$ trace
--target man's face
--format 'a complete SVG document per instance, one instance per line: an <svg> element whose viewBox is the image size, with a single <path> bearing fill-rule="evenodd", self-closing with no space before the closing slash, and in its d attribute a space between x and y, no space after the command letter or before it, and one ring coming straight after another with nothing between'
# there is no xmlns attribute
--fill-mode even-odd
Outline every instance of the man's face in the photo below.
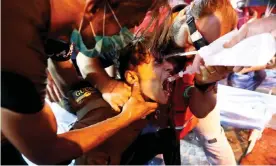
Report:
<svg viewBox="0 0 276 166"><path fill-rule="evenodd" d="M166 104L168 101L170 94L170 93L164 86L165 80L169 77L170 77L173 70L173 65L169 62L165 60L161 61L157 61L152 55L147 56L149 57L147 61L149 63L143 63L137 66L137 73L142 93L144 94L144 96L161 104Z"/></svg>
<svg viewBox="0 0 276 166"><path fill-rule="evenodd" d="M201 17L195 20L196 27L197 29L205 39L208 43L211 43L217 39L230 31L229 27L231 24L231 22L224 21L224 24L222 24L222 12L215 12L215 13ZM195 77L198 83L204 84L207 83L215 82L225 77L231 70L231 68L210 66L204 66L201 60L203 60L197 55L193 62L192 68L193 67L195 71L196 70L200 70L200 74L196 74ZM183 14L181 17L184 18L185 23L181 25L180 29L183 31L179 31L176 35L175 40L178 45L183 47L186 53L187 52L192 51L196 50L196 49L193 44L190 36L188 24L187 26L186 21L186 15L182 13L179 14ZM233 21L233 19L229 19L229 21ZM177 41L181 41L179 42L177 43Z"/></svg>
<svg viewBox="0 0 276 166"><path fill-rule="evenodd" d="M135 26L140 24L144 18L148 10L152 5L152 0L107 0L109 1L102 0L101 2L94 7L93 12L94 14L91 20L84 20L83 29L82 33L84 41L88 47L92 45L93 46L95 41L91 40L93 37L91 29L89 22L91 22L93 26L96 35L103 35L103 32L107 36L111 36L119 33L120 29L120 26L119 26L110 9L106 3L106 8L105 17L104 14L104 10L105 2L109 3L117 18L122 27L126 27L130 29L134 27ZM105 27L103 31L103 28L103 23L105 19Z"/></svg>

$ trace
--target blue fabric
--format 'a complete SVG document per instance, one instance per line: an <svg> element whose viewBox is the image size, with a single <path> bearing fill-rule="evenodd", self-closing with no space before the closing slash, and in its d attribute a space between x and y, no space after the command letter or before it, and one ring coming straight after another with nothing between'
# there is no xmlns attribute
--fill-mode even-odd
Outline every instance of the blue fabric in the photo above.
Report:
<svg viewBox="0 0 276 166"><path fill-rule="evenodd" d="M254 91L262 82L266 77L266 74L264 70L260 70L262 71L250 72L245 74L241 74L233 73L228 76L228 85L230 85L230 86L243 89L252 90Z"/></svg>
<svg viewBox="0 0 276 166"><path fill-rule="evenodd" d="M74 44L76 49L81 52L85 55L92 58L95 57L100 57L100 59L104 67L107 67L113 64L118 67L119 63L118 59L119 59L117 51L119 51L120 50L133 41L134 37L134 35L125 27L123 27L120 31L118 35L108 36L95 36L95 39L96 43L94 48L92 49L88 49L83 42L81 35L76 29L72 31L71 39L71 43L73 43ZM75 54L74 59L76 56Z"/></svg>

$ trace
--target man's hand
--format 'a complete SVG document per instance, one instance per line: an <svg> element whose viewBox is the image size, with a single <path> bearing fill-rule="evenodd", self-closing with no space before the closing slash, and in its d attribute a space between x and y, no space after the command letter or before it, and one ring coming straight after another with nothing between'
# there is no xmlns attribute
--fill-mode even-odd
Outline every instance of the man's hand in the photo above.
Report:
<svg viewBox="0 0 276 166"><path fill-rule="evenodd" d="M122 111L122 114L133 121L143 118L149 114L155 111L158 106L158 104L157 103L149 102L145 102L141 94L140 87L139 83L135 82L132 87L132 93L130 98L125 104Z"/></svg>
<svg viewBox="0 0 276 166"><path fill-rule="evenodd" d="M272 16L265 18L256 20L249 23L244 24L239 30L238 34L233 37L230 41L224 44L224 48L228 48L232 47L244 39L249 37L263 33L271 33L276 39L276 16Z"/></svg>
<svg viewBox="0 0 276 166"><path fill-rule="evenodd" d="M101 90L102 96L104 100L110 104L110 105L115 111L119 112L121 111L120 107L123 107L126 102L127 102L131 94L131 89L128 85L123 82L115 80L109 80L105 87Z"/></svg>
<svg viewBox="0 0 276 166"><path fill-rule="evenodd" d="M171 32L171 36L173 36L174 42L180 47L184 47L187 42L189 33L189 29L186 23L186 18L187 20L186 13L187 8L185 8L181 10L175 18L171 28L170 34Z"/></svg>
<svg viewBox="0 0 276 166"><path fill-rule="evenodd" d="M197 84L204 84L216 82L221 80L225 78L226 78L227 75L232 72L233 67L215 66L200 66L200 73L195 75L195 77Z"/></svg>
<svg viewBox="0 0 276 166"><path fill-rule="evenodd" d="M102 69L101 63L98 57L90 58L81 53L80 52L77 56L77 64L79 67L83 78L87 80L101 92L102 94L103 99L110 104L110 105L115 111L119 112L121 111L120 107L123 107L124 103L129 99L131 92L131 88L126 84L122 82L114 80L115 79L110 78L104 69L103 67Z"/></svg>
<svg viewBox="0 0 276 166"><path fill-rule="evenodd" d="M187 67L186 70L190 71L192 73L196 73L195 77L197 84L204 84L216 82L225 78L229 73L233 71L233 67L215 66L205 66L204 63L203 59L198 55L196 55L193 61L193 63L192 65Z"/></svg>

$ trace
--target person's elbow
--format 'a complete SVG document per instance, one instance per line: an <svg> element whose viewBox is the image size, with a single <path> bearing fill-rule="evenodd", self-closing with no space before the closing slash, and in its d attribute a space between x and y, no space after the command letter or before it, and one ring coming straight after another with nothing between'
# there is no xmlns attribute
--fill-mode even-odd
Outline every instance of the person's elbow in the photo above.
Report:
<svg viewBox="0 0 276 166"><path fill-rule="evenodd" d="M56 144L51 144L43 147L43 145L36 149L31 150L30 152L31 153L25 156L32 162L38 165L54 165L62 163L67 160L68 160L68 155L64 156L64 154L69 153L67 152L61 153L60 149L56 149L58 148L54 145ZM69 164L68 162L67 166Z"/></svg>

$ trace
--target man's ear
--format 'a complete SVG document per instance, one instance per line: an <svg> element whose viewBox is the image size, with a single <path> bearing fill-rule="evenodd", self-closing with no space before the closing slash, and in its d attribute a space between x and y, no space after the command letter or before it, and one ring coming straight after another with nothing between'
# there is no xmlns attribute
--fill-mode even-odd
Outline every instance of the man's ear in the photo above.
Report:
<svg viewBox="0 0 276 166"><path fill-rule="evenodd" d="M127 70L124 75L125 79L128 84L133 85L136 81L137 83L139 79L137 73L135 71Z"/></svg>

